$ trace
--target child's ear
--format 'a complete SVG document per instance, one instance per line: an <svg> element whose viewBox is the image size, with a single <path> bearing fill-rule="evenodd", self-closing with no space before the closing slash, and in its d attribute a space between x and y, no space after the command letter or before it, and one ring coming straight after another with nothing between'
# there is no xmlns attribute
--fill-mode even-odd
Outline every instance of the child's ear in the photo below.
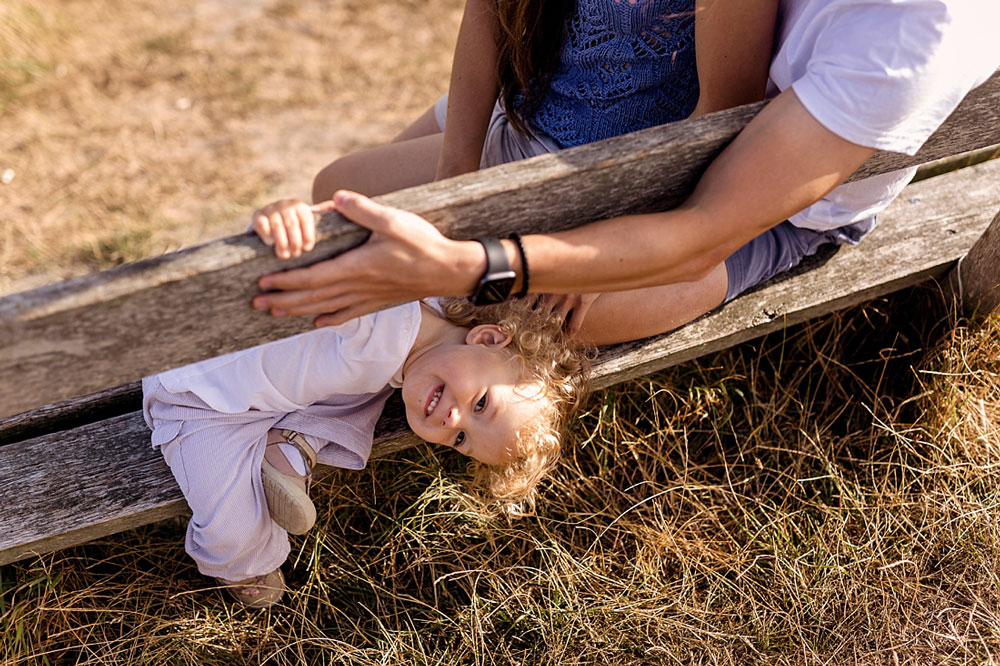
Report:
<svg viewBox="0 0 1000 666"><path fill-rule="evenodd" d="M492 324L481 324L470 329L466 337L466 344L477 344L489 347L494 347L501 348L510 343L511 339L510 335L504 332L499 326Z"/></svg>

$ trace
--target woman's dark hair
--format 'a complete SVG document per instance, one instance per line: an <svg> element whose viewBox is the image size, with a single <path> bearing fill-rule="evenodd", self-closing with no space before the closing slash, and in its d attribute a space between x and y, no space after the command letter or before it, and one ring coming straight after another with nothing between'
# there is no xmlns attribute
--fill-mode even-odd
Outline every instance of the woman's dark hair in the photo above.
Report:
<svg viewBox="0 0 1000 666"><path fill-rule="evenodd" d="M573 0L494 0L497 22L498 77L500 86L500 97L511 124L521 133L528 133L526 120L537 111L557 65L564 32L564 22L573 5Z"/></svg>

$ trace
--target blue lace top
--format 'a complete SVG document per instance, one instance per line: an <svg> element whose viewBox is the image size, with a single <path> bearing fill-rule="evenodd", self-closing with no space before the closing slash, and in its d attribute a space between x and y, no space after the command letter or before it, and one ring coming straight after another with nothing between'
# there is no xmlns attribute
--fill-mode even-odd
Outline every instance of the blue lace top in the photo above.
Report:
<svg viewBox="0 0 1000 666"><path fill-rule="evenodd" d="M562 148L587 143L685 118L692 112L698 98L694 37L694 0L577 0L575 8L566 21L559 63L539 109L529 120L532 126L551 136Z"/></svg>

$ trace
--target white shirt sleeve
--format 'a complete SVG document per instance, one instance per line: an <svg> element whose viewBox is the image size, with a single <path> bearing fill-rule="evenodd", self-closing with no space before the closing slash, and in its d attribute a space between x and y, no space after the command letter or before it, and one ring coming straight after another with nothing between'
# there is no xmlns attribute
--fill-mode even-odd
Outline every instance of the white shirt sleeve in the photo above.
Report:
<svg viewBox="0 0 1000 666"><path fill-rule="evenodd" d="M327 327L161 373L158 377L164 389L174 393L187 391L196 395L214 410L225 413L239 413L251 410L293 412L335 395L361 395L382 390L404 362L416 338L420 321L420 312L418 303L411 303L360 317L340 326Z"/></svg>
<svg viewBox="0 0 1000 666"><path fill-rule="evenodd" d="M810 114L826 128L850 142L878 149L913 155L949 115L972 88L986 80L1000 65L1000 41L992 33L1000 23L1000 2L969 0L781 0L776 48L770 68L769 96L791 87ZM821 231L855 223L880 213L908 182L916 169L912 168L842 185L813 205L789 218L794 225Z"/></svg>
<svg viewBox="0 0 1000 666"><path fill-rule="evenodd" d="M987 79L1000 65L1000 52L994 32L998 24L997 2L975 2L968 0L897 0L893 2L868 0L835 0L824 4L812 0L809 5L823 8L800 15L801 24L788 38L799 43L788 45L805 67L791 84L798 98L818 121L839 136L859 145L912 155L942 123L970 90Z"/></svg>

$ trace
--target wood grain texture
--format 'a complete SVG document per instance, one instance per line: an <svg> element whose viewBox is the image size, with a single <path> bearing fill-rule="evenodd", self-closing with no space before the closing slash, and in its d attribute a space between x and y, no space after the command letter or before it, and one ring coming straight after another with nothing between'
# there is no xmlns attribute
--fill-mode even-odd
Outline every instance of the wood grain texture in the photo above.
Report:
<svg viewBox="0 0 1000 666"><path fill-rule="evenodd" d="M960 275L960 295L965 315L972 317L984 317L995 311L1000 302L1000 212L991 224L975 243L957 269ZM996 185L1000 189L1000 181Z"/></svg>
<svg viewBox="0 0 1000 666"><path fill-rule="evenodd" d="M942 273L973 246L1000 207L1000 163L996 161L911 185L881 218L879 226L858 248L843 248L822 265L785 279L780 279L669 335L603 349L595 370L597 386L606 386L742 342L816 315L849 306ZM0 504L19 510L0 512L0 564L84 542L184 512L184 502L164 462L149 444L149 433L138 411L0 447ZM398 399L391 401L379 424L373 456L382 456L412 446L419 440L407 431Z"/></svg>
<svg viewBox="0 0 1000 666"><path fill-rule="evenodd" d="M141 386L139 382L132 382L61 402L51 404L0 419L0 445L73 428L77 426L130 412L141 408Z"/></svg>
<svg viewBox="0 0 1000 666"><path fill-rule="evenodd" d="M8 509L0 513L0 564L83 543L184 513L187 506L178 486L160 453L151 447L149 430L139 410L77 427L0 447L0 505ZM378 426L372 458L378 458L414 446L421 441L406 428L401 404L397 397L388 406Z"/></svg>
<svg viewBox="0 0 1000 666"><path fill-rule="evenodd" d="M304 265L335 255L364 241L367 233L332 212L321 220L317 250L297 260L282 263L251 235L240 235L0 299L0 417L139 379L145 375L308 330L309 318L275 319L250 307L257 276L276 270ZM688 195L704 168L762 106L756 104L652 129L379 197L379 201L422 214L450 237L554 231L625 213L667 209ZM1000 143L1000 74L973 92L915 157L886 153L875 154L852 178L866 176Z"/></svg>
<svg viewBox="0 0 1000 666"><path fill-rule="evenodd" d="M749 340L785 326L838 310L945 274L973 246L989 226L1000 200L1000 160L909 185L900 197L880 216L877 228L857 247L842 247L831 260L800 275L780 276L755 292L744 294L719 310L669 334L656 338L603 349L594 383L599 386L610 385Z"/></svg>

